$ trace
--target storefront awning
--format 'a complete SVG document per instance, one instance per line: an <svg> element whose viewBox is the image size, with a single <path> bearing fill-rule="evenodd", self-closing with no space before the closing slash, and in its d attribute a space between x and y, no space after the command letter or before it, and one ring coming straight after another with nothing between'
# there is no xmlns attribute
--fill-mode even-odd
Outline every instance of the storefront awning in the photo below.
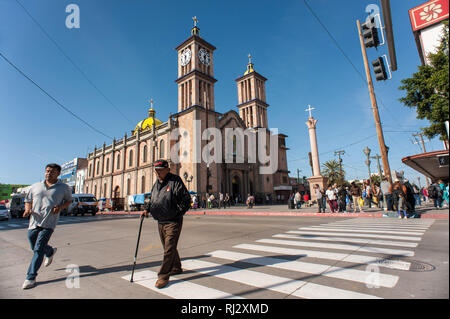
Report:
<svg viewBox="0 0 450 319"><path fill-rule="evenodd" d="M440 151L430 152L418 154L406 157L402 159L402 162L417 171L434 180L442 179L443 180L448 180L449 176L449 154L448 150L442 150Z"/></svg>

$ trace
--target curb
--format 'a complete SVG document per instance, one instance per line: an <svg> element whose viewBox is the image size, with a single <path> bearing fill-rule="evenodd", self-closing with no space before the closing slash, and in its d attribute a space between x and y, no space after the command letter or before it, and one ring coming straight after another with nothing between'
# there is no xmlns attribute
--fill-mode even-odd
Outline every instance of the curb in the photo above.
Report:
<svg viewBox="0 0 450 319"><path fill-rule="evenodd" d="M376 213L333 213L293 212L268 212L254 211L250 212L234 211L188 211L185 215L209 215L248 216L292 216L299 217L303 216L308 217L343 217L350 218L355 217L378 218L397 218L395 217L383 216L384 212ZM425 219L449 219L449 214L447 213L440 214L434 213L430 213L428 214L421 214L420 218ZM142 213L142 211L135 211L131 212L121 211L115 212L99 212L96 214L105 215L126 215L135 214L137 215Z"/></svg>

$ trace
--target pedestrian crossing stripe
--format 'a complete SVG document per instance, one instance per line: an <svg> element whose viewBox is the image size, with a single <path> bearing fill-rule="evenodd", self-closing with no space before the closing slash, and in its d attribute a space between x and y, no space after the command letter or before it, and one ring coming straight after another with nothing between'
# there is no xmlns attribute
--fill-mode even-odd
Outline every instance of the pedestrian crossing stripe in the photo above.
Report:
<svg viewBox="0 0 450 319"><path fill-rule="evenodd" d="M304 241L276 240L278 239L262 239L255 242L262 243L277 244L281 245L296 246L308 247L319 248L324 248L340 250L349 250L353 251L375 253L380 254L395 255L410 256L414 256L414 251L394 249L375 247L371 247L360 245L333 244L331 243L319 243Z"/></svg>
<svg viewBox="0 0 450 319"><path fill-rule="evenodd" d="M257 255L227 251L223 250L218 250L207 254L208 255L214 257L228 260L244 262L274 268L292 271L296 271L306 273L328 277L358 282L365 284L367 283L369 272L360 270L338 267L333 266L299 261L290 261L283 259L271 257L265 257ZM385 274L378 274L379 282L378 286L391 288L395 286L399 278L398 276Z"/></svg>
<svg viewBox="0 0 450 319"><path fill-rule="evenodd" d="M240 283L261 289L265 289L292 296L304 298L349 299L381 299L375 296L336 288L312 283L310 282L282 277L258 272L226 265L222 265L210 262L198 260L187 260L183 262L183 268L193 271Z"/></svg>
<svg viewBox="0 0 450 319"><path fill-rule="evenodd" d="M371 229L378 230L376 229L384 230L382 229L389 230L409 230L420 231L424 231L428 230L429 227L421 227L413 226L415 227L409 226L403 226L403 227L392 225L365 225L355 224L351 225L347 224L333 224L332 226L336 228L336 227L341 228L356 227L359 229ZM324 227L329 226L331 225L324 224L320 225L320 226ZM314 227L316 226L311 226Z"/></svg>
<svg viewBox="0 0 450 319"><path fill-rule="evenodd" d="M373 274L368 267L356 269L354 267L374 266L396 270L410 270L411 262L391 258L401 256L414 256L414 251L400 248L416 248L423 235L433 223L431 222L417 223L413 225L391 223L365 222L364 224L347 220L317 226L303 227L296 230L274 235L269 239L259 239L253 244L244 243L233 246L234 251L224 250L215 250L205 255L220 260L240 262L297 273L309 274L315 277L326 277L368 286L369 277ZM204 260L190 259L182 261L183 269L215 278L223 279L264 290L274 291L291 297L322 299L342 298L349 299L382 299L374 295L313 283L309 281L278 276L228 264L221 264ZM135 274L135 282L156 292L172 298L192 299L197 298L205 299L218 298L241 298L239 296L190 282L188 273L184 273L183 277L177 276L171 277L170 284L161 290L154 287L157 277L157 272L147 270ZM400 277L392 274L383 274L378 272L376 286L387 288L395 287ZM303 258L300 260L290 260L249 252L272 253ZM352 263L356 266L342 267L335 267L336 262ZM313 258L331 260L332 264L317 263ZM316 249L346 250L351 252L339 252L315 250ZM121 277L129 281L130 275ZM382 246L397 246L391 248ZM375 253L379 256L369 256Z"/></svg>
<svg viewBox="0 0 450 319"><path fill-rule="evenodd" d="M376 257L371 256L342 253L327 252L310 250L279 247L249 244L240 244L232 247L234 248L266 252L283 254L287 255L309 257L348 262L359 264L375 265L386 268L402 270L409 270L411 263L399 260L393 260L388 258Z"/></svg>
<svg viewBox="0 0 450 319"><path fill-rule="evenodd" d="M159 289L154 286L158 277L157 273L149 270L134 273L133 279L133 283L143 286L151 290L176 299L246 299L239 296L237 296L212 288L210 288L187 281L178 279L178 276L171 276L169 283L165 288ZM121 277L129 282L131 278L131 274Z"/></svg>
<svg viewBox="0 0 450 319"><path fill-rule="evenodd" d="M354 228L348 229L335 228L323 227L303 227L298 229L303 230L325 230L339 232L355 232L374 233L389 234L410 235L414 235L418 236L423 235L423 232L413 232L395 231L375 230L367 230Z"/></svg>
<svg viewBox="0 0 450 319"><path fill-rule="evenodd" d="M11 223L7 225L10 227L22 227L26 225L14 224L15 223Z"/></svg>
<svg viewBox="0 0 450 319"><path fill-rule="evenodd" d="M416 241L420 241L422 237L409 237L405 236L383 235L374 234L356 233L334 232L329 232L321 231L323 232L315 231L287 231L287 233L291 234L308 235L308 236L325 235L336 236L355 237L370 238L389 239L405 240Z"/></svg>
<svg viewBox="0 0 450 319"><path fill-rule="evenodd" d="M299 239L305 239L317 241L335 241L353 243L373 244L393 246L408 247L417 247L418 243L409 242L387 241L383 240L365 239L361 239L341 237L317 236L307 236L301 237L297 235L281 234L278 234L271 236L276 238Z"/></svg>

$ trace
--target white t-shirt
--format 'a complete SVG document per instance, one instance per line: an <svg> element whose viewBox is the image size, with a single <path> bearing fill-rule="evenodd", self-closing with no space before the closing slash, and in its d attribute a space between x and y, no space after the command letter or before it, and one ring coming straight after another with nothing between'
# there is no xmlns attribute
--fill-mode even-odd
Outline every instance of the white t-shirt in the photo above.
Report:
<svg viewBox="0 0 450 319"><path fill-rule="evenodd" d="M336 195L334 191L335 190L328 190L327 189L326 194L329 200L336 200Z"/></svg>

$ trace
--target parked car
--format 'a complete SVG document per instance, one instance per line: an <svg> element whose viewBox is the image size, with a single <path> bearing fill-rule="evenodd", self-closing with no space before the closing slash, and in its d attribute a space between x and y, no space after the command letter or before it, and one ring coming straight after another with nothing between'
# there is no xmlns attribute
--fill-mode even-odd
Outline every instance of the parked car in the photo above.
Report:
<svg viewBox="0 0 450 319"><path fill-rule="evenodd" d="M0 207L0 220L8 220L10 219L10 215L9 211L6 207L5 205L1 204Z"/></svg>
<svg viewBox="0 0 450 319"><path fill-rule="evenodd" d="M97 205L98 201L93 194L72 194L73 200L69 206L67 210L67 214L72 215L76 215L81 214L82 216L87 213L92 214L94 217L99 210Z"/></svg>
<svg viewBox="0 0 450 319"><path fill-rule="evenodd" d="M25 193L15 193L11 195L10 210L11 217L16 218L22 218L25 208L24 200L25 198Z"/></svg>

